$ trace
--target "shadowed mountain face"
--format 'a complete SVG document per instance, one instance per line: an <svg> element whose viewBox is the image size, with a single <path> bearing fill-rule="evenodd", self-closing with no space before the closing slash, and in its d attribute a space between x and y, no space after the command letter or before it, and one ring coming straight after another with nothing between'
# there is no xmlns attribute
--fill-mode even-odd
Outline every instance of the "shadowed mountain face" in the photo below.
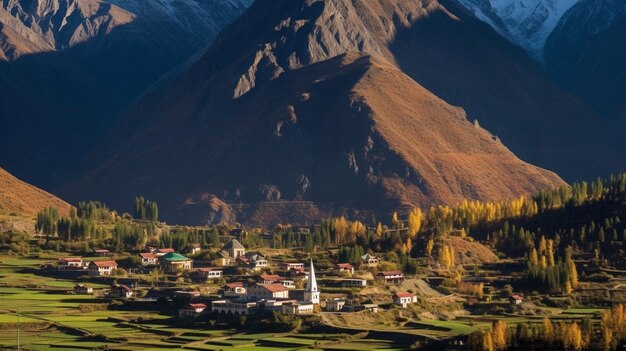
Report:
<svg viewBox="0 0 626 351"><path fill-rule="evenodd" d="M39 185L54 186L76 173L78 164L111 129L126 106L163 75L186 61L209 44L221 29L237 17L249 4L249 0L194 1L190 0L105 1L87 0L5 0L0 7L0 116L0 158L2 165L21 177Z"/></svg>
<svg viewBox="0 0 626 351"><path fill-rule="evenodd" d="M464 110L452 106L425 89L418 79L423 70L415 68L435 61L435 57L456 52L446 52L442 46L447 36L446 26L463 26L463 22L437 1L368 1L259 0L236 22L223 32L203 57L164 91L151 94L137 104L119 129L109 138L105 159L88 175L72 186L75 195L95 197L122 208L137 194L143 194L159 201L161 212L170 220L195 223L215 220L216 195L229 203L240 221L267 226L296 217L301 224L318 216L346 210L364 217L372 211L383 213L406 206L456 202L464 198L487 200L508 198L563 184L559 176L519 160L489 133L467 119ZM432 57L422 58L415 52L423 48L416 37L422 33L434 40ZM443 33L436 36L419 26L439 26ZM473 28L478 22L466 22L471 36L487 27ZM443 70L444 65L438 64L433 69ZM512 47L503 46L500 55Z"/></svg>
<svg viewBox="0 0 626 351"><path fill-rule="evenodd" d="M603 114L610 115L616 111L626 100L626 44L626 2L619 0L582 0L565 14L557 27L548 40L545 51L546 68L561 84L574 93L580 96L591 106ZM625 125L626 120L622 120Z"/></svg>

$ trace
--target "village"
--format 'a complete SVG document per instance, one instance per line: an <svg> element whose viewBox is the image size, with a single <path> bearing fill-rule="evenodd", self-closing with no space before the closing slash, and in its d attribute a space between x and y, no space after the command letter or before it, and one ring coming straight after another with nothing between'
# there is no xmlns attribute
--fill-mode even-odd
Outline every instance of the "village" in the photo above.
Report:
<svg viewBox="0 0 626 351"><path fill-rule="evenodd" d="M182 276L196 283L220 284L218 292L207 296L197 291L182 290L177 288L156 288L143 285L136 280L120 278L107 289L95 290L89 286L89 278L83 283L77 283L73 289L74 294L92 294L112 299L133 300L133 306L154 304L161 297L186 302L178 309L178 317L182 319L199 319L212 313L238 316L278 312L288 315L307 315L321 312L348 313L364 311L377 312L381 306L374 303L362 303L357 299L351 299L346 295L325 299L321 298L321 290L316 273L315 262L311 259L307 262L278 262L269 260L259 253L249 251L235 237L226 243L215 255L212 261L196 261L170 248L147 248L146 252L138 253L140 266L126 268L136 276L149 275L154 271L164 275ZM337 262L324 270L323 285L336 288L362 289L372 284L385 285L398 285L406 279L402 271L377 271L380 258L368 253L361 257L361 264L355 268L351 263ZM92 253L99 259L87 261L81 257L65 257L58 260L56 270L67 276L98 278L115 276L119 267L117 262L108 258L114 256L109 250L97 249ZM417 295L407 291L398 291L389 295L389 302L396 307L405 308L417 301ZM195 245L188 254L193 255L200 253L200 245ZM363 275L373 276L373 280L359 278ZM119 281L129 281L125 285Z"/></svg>

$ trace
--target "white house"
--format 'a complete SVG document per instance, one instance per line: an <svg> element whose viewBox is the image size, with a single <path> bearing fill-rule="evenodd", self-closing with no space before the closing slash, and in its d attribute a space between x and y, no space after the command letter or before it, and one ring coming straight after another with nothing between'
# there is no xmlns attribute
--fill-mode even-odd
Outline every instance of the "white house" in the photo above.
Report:
<svg viewBox="0 0 626 351"><path fill-rule="evenodd" d="M197 268L194 273L197 278L204 280L214 279L218 279L222 278L223 274L223 270L217 270L210 268Z"/></svg>
<svg viewBox="0 0 626 351"><path fill-rule="evenodd" d="M393 295L393 302L397 305L401 306L405 308L410 304L415 303L417 302L417 298L414 294L406 292L398 292Z"/></svg>
<svg viewBox="0 0 626 351"><path fill-rule="evenodd" d="M65 258L60 258L58 261L57 269L60 271L73 270L79 270L83 269L83 261L82 257L69 257Z"/></svg>
<svg viewBox="0 0 626 351"><path fill-rule="evenodd" d="M82 284L76 284L73 289L74 293L77 294L81 295L92 294L93 292L93 288Z"/></svg>
<svg viewBox="0 0 626 351"><path fill-rule="evenodd" d="M278 282L273 284L256 284L251 286L247 288L247 294L248 298L255 300L267 299L288 298L289 294L288 289Z"/></svg>
<svg viewBox="0 0 626 351"><path fill-rule="evenodd" d="M346 272L351 273L349 274L354 274L354 267L349 263L340 263L335 266L337 266L337 270L339 273Z"/></svg>
<svg viewBox="0 0 626 351"><path fill-rule="evenodd" d="M226 297L240 297L246 295L246 288L242 282L232 282L234 283L229 283L224 286L223 291L223 296Z"/></svg>
<svg viewBox="0 0 626 351"><path fill-rule="evenodd" d="M362 288L367 286L367 281L364 279L358 279L354 278L356 279L342 279L341 282L342 287L349 287Z"/></svg>
<svg viewBox="0 0 626 351"><path fill-rule="evenodd" d="M132 297L133 293L132 289L125 285L111 285L111 290L109 294L109 297L114 298L121 298L126 299Z"/></svg>
<svg viewBox="0 0 626 351"><path fill-rule="evenodd" d="M158 255L154 253L140 253L139 255L141 259L141 262L142 266L154 266L158 265L158 261L159 255Z"/></svg>
<svg viewBox="0 0 626 351"><path fill-rule="evenodd" d="M312 314L314 311L314 304L312 303L300 302L292 303L287 303L282 305L282 313L292 315L301 315Z"/></svg>
<svg viewBox="0 0 626 351"><path fill-rule="evenodd" d="M342 310L346 303L346 299L336 298L335 299L329 300L326 301L326 308L325 306L326 311L331 312L338 312Z"/></svg>
<svg viewBox="0 0 626 351"><path fill-rule="evenodd" d="M257 304L254 302L236 302L224 300L217 301L213 301L211 304L211 311L218 314L245 315L254 314L258 312Z"/></svg>
<svg viewBox="0 0 626 351"><path fill-rule="evenodd" d="M114 261L91 261L88 266L88 276L107 276L112 275L113 271L117 268L117 263Z"/></svg>
<svg viewBox="0 0 626 351"><path fill-rule="evenodd" d="M379 265L380 259L379 258L368 253L361 257L361 263L363 267L375 267Z"/></svg>
<svg viewBox="0 0 626 351"><path fill-rule="evenodd" d="M286 271L293 270L300 270L304 269L305 264L303 263L286 263L284 264L284 268Z"/></svg>
<svg viewBox="0 0 626 351"><path fill-rule="evenodd" d="M182 318L197 318L204 314L207 310L207 306L205 304L201 303L189 303L183 308L179 309L179 317Z"/></svg>
<svg viewBox="0 0 626 351"><path fill-rule="evenodd" d="M385 283L399 284L400 283L404 280L405 276L404 275L401 271L384 271L376 274L375 279L385 281Z"/></svg>

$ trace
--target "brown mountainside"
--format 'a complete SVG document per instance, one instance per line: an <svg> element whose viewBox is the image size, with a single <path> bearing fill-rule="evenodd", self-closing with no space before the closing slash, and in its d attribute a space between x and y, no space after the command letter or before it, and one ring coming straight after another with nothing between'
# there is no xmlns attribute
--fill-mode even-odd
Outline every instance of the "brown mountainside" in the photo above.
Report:
<svg viewBox="0 0 626 351"><path fill-rule="evenodd" d="M0 167L0 214L7 215L15 215L29 217L35 217L40 210L47 207L53 207L58 209L61 214L65 215L69 215L70 205L57 197L38 188L24 182L16 178Z"/></svg>
<svg viewBox="0 0 626 351"><path fill-rule="evenodd" d="M522 162L488 132L469 122L463 110L452 106L431 93L399 69L392 43L402 29L437 15L446 16L453 22L458 20L436 1L368 1L260 0L239 20L222 33L203 58L167 90L145 98L133 111L124 124L111 138L105 162L77 184L79 192L118 206L128 204L135 194L143 194L158 201L164 215L170 219L192 222L208 221L215 203L206 203L215 194L230 205L242 220L269 226L289 217L292 210L300 211L305 222L314 215L349 210L362 216L372 211L382 213L406 206L456 202L464 198L487 200L509 198L564 184L555 174Z"/></svg>

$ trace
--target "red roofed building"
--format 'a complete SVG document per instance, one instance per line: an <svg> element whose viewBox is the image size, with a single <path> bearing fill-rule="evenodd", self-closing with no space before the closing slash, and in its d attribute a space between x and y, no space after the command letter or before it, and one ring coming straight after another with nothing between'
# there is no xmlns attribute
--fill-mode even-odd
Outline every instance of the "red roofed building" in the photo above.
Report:
<svg viewBox="0 0 626 351"><path fill-rule="evenodd" d="M286 287L279 283L275 283L273 284L256 284L251 286L247 288L247 295L249 298L258 300L265 299L272 299L289 298L289 292Z"/></svg>
<svg viewBox="0 0 626 351"><path fill-rule="evenodd" d="M523 301L523 297L520 295L516 294L510 297L511 304L516 305L518 305L522 303Z"/></svg>
<svg viewBox="0 0 626 351"><path fill-rule="evenodd" d="M386 282L387 283L398 284L405 280L404 274L400 271L384 271L376 274L375 279L378 280L382 280Z"/></svg>
<svg viewBox="0 0 626 351"><path fill-rule="evenodd" d="M197 318L206 313L207 305L202 303L189 303L183 308L179 309L179 317L182 318Z"/></svg>
<svg viewBox="0 0 626 351"><path fill-rule="evenodd" d="M401 306L405 308L410 304L415 303L417 302L417 298L414 294L406 292L398 292L393 295L393 302L397 305Z"/></svg>
<svg viewBox="0 0 626 351"><path fill-rule="evenodd" d="M58 260L58 264L57 268L59 271L72 270L78 270L82 269L83 265L83 261L82 257L69 257L65 258L62 258Z"/></svg>
<svg viewBox="0 0 626 351"><path fill-rule="evenodd" d="M109 250L105 249L98 249L94 250L94 252L96 255L97 256L107 256L111 254L111 252Z"/></svg>
<svg viewBox="0 0 626 351"><path fill-rule="evenodd" d="M233 283L229 283L224 286L224 291L223 296L226 297L240 297L246 295L246 289L243 283L241 282L235 282Z"/></svg>
<svg viewBox="0 0 626 351"><path fill-rule="evenodd" d="M158 265L158 260L159 256L157 254L153 253L141 253L138 255L140 255L142 266L153 266Z"/></svg>
<svg viewBox="0 0 626 351"><path fill-rule="evenodd" d="M354 274L354 268L351 264L347 263L340 263L338 264L337 265L337 269L339 273L344 272L349 272L350 274Z"/></svg>
<svg viewBox="0 0 626 351"><path fill-rule="evenodd" d="M260 284L272 284L277 282L282 279L281 278L281 277L277 275L261 274L257 280Z"/></svg>
<svg viewBox="0 0 626 351"><path fill-rule="evenodd" d="M119 284L111 286L111 290L109 294L109 297L114 298L119 298L126 299L132 297L133 293L132 289L125 285L120 285Z"/></svg>
<svg viewBox="0 0 626 351"><path fill-rule="evenodd" d="M114 261L91 261L88 266L88 275L93 276L107 276L112 275L113 270L117 269L117 263Z"/></svg>

